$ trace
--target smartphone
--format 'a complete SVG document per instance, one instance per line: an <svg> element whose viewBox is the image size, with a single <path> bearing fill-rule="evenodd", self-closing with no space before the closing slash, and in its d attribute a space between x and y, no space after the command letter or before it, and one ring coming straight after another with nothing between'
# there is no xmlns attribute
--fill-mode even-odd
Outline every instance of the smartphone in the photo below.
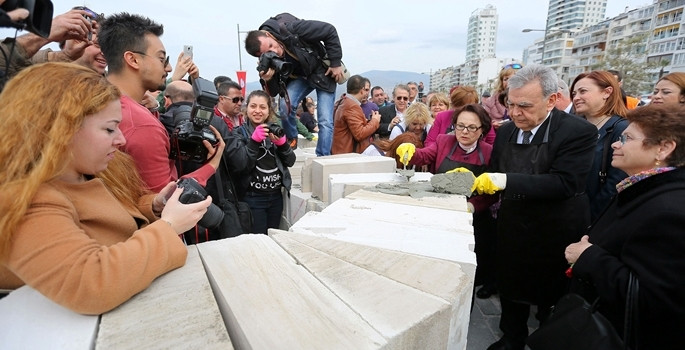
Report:
<svg viewBox="0 0 685 350"><path fill-rule="evenodd" d="M193 58L193 46L191 45L184 45L183 50L184 55L189 57L192 58Z"/></svg>

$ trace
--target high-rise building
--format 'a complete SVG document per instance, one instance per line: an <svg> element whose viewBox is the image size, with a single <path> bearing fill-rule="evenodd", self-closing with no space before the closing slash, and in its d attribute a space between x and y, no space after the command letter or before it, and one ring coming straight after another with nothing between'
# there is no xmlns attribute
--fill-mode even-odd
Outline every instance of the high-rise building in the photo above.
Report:
<svg viewBox="0 0 685 350"><path fill-rule="evenodd" d="M498 17L496 8L492 5L488 5L483 9L478 9L473 12L470 17L468 27L466 58L466 62L468 62L482 58L495 58L497 29L498 25Z"/></svg>
<svg viewBox="0 0 685 350"><path fill-rule="evenodd" d="M590 1L580 0L549 0L547 23L547 31L560 30L567 30L576 31L583 28L597 24L605 19L607 0L594 0Z"/></svg>

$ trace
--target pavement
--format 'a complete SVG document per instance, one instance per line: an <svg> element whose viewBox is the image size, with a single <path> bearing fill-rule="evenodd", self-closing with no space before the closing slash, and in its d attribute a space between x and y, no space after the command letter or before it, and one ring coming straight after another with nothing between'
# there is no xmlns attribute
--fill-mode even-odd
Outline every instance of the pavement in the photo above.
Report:
<svg viewBox="0 0 685 350"><path fill-rule="evenodd" d="M502 333L499 329L499 323L501 311L500 301L498 295L494 295L487 299L480 299L474 297L474 301L469 326L466 350L485 350L491 344L500 339ZM529 333L532 333L536 328L538 323L534 316L535 307L531 307L531 314L528 320Z"/></svg>

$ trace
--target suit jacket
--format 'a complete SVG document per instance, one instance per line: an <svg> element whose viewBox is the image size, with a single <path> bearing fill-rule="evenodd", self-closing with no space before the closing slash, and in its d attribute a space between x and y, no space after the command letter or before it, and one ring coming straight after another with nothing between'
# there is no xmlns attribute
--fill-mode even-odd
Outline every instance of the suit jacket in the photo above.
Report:
<svg viewBox="0 0 685 350"><path fill-rule="evenodd" d="M396 109L394 104L390 104L380 108L379 112L381 116L380 125L377 132L379 136L385 138L389 137L391 130L389 130L389 126L391 121L396 115Z"/></svg>
<svg viewBox="0 0 685 350"><path fill-rule="evenodd" d="M564 293L568 280L563 274L568 265L564 256L564 250L568 244L578 241L590 223L589 203L585 192L587 177L592 163L593 153L597 138L597 129L586 121L553 108L550 116L542 124L531 141L531 146L537 147L538 156L534 159L515 159L516 164L523 164L534 169L531 173L517 173L502 167L507 150L521 148L517 143L518 129L513 121L505 124L498 130L490 163L491 171L507 174L506 188L501 194L501 205L498 213L497 234L498 243L497 270L501 295L511 300L525 301L540 305L552 305ZM542 142L549 127L548 142ZM538 155L544 152L548 155L545 160Z"/></svg>
<svg viewBox="0 0 685 350"><path fill-rule="evenodd" d="M591 301L599 296L599 311L613 323L618 333L622 334L626 295L629 273L633 273L639 282L639 324L633 326L639 330L638 340L640 349L677 349L681 347L681 334L685 326L685 261L685 236L682 231L685 226L685 214L679 204L685 202L685 170L681 168L646 178L626 188L617 195L606 210L588 232L591 245L580 255L573 267L573 280L572 291L583 295Z"/></svg>
<svg viewBox="0 0 685 350"><path fill-rule="evenodd" d="M335 110L334 119L334 130L331 154L353 153L354 152L359 153L363 152L370 143L370 138L378 128L378 121L373 119L367 120L359 103L355 100L349 97L343 96L342 100Z"/></svg>

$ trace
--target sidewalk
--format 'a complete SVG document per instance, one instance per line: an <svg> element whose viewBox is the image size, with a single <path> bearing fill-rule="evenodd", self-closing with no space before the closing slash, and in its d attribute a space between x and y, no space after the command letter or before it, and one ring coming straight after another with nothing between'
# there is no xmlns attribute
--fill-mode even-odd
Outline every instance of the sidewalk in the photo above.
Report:
<svg viewBox="0 0 685 350"><path fill-rule="evenodd" d="M474 298L474 303L470 319L466 350L485 350L491 344L498 340L502 334L499 328L499 324L501 309L498 295L494 295L487 299ZM529 332L533 332L537 327L538 323L534 316L535 311L535 307L531 307L531 314L528 321Z"/></svg>

